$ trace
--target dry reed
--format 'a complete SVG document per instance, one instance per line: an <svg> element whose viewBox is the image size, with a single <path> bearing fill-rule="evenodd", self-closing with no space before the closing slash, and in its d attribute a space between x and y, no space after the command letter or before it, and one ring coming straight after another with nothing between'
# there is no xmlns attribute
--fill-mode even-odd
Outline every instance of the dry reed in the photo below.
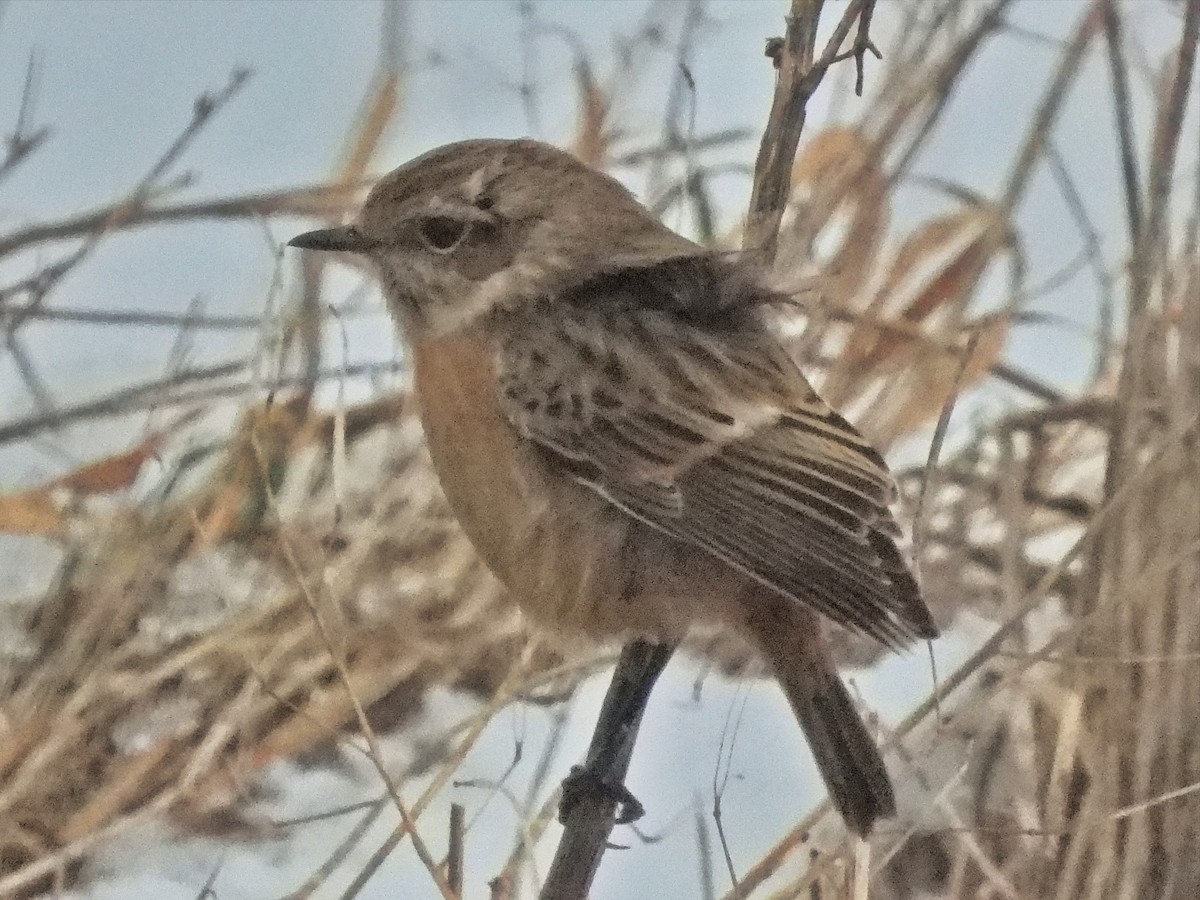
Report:
<svg viewBox="0 0 1200 900"><path fill-rule="evenodd" d="M1080 2L1074 32L1042 41L1055 64L998 189L987 196L944 182L945 212L898 234L888 216L932 135L952 126L951 102L978 56L1002 38L1035 40L1009 24L1015 1L880 3L872 33L854 31L856 0L827 59L879 41L885 61L865 57L866 100L844 102L842 123L806 130L793 163L794 140L764 152L762 167L782 171L787 190L758 194L744 231L755 245L777 245L777 271L802 302L796 350L828 394L886 448L931 428L953 396L1001 383L1020 398L1010 412L978 421L936 464L900 473L909 511L926 495L915 547L935 614L947 629L967 617L992 623L992 636L887 738L907 815L872 837L870 875L855 877L855 847L826 808L816 809L741 873L729 897L852 897L869 876L872 897L1182 898L1200 896L1200 598L1200 203L1195 166L1195 66L1200 0L1169 3L1179 33L1152 85L1152 128L1135 128L1139 82L1128 3ZM179 328L260 328L262 352L251 358L175 367L160 379L0 422L0 443L38 441L67 424L153 411L158 424L119 453L86 463L49 482L0 494L0 531L59 547L62 565L47 592L7 603L0 621L0 897L70 885L97 846L155 816L188 831L256 838L277 828L243 812L266 763L339 749L370 754L390 790L364 821L399 806L404 823L357 874L350 897L402 840L413 840L429 872L424 890L454 897L471 842L453 841L447 861L421 838L421 816L493 715L512 702L557 703L608 657L533 637L454 523L439 491L399 374L369 403L317 405L317 388L360 373L322 359L322 331L341 327L322 289L322 262L308 254L294 288L257 317L182 317ZM0 285L0 316L9 349L33 396L46 398L41 363L23 352L22 330L35 321L88 321L115 328L156 314L73 312L55 305L56 286L115 233L165 222L306 216L337 220L359 200L383 132L398 108L402 71L386 51L339 169L322 185L184 204L170 201L174 166L193 138L239 92L245 73L197 103L192 120L144 178L114 205L0 235L0 260L56 251L34 276ZM621 129L614 103L634 88L645 34L605 69L581 52L577 64L579 124L569 146L594 165L645 169L664 212L680 204L722 246L741 239L714 226L711 182L725 171L705 155L713 147L750 154L742 131L698 136L687 127L687 79L672 93L661 140L641 148ZM1035 191L1056 191L1077 221L1081 268L1093 274L1099 322L1094 380L1070 396L1005 358L1009 339L1039 288L1028 283L1019 209ZM1054 131L1084 65L1099 58L1108 72L1126 212L1126 233L1101 233L1088 217L1088 195L1055 145ZM482 705L420 769L437 773L422 797L404 799L413 771L391 771L356 735L406 728L434 686L474 693ZM517 896L531 848L542 839L554 808L548 787L491 886L493 898ZM20 121L0 163L0 177L35 162L46 132ZM689 649L736 673L752 669L744 648L726 638L698 635ZM189 444L196 420L238 409L238 420L218 447ZM703 4L657 13L679 35L678 58L702 50L688 24ZM363 824L293 896L316 892L367 831ZM878 649L839 634L836 653L847 665L874 662ZM713 839L702 817L695 826L711 891ZM813 56L796 68L775 44L782 79L804 79ZM150 461L173 461L142 500ZM1007 296L980 312L982 284ZM796 2L796 16L820 16L820 2ZM384 46L393 48L398 21L387 20Z"/></svg>

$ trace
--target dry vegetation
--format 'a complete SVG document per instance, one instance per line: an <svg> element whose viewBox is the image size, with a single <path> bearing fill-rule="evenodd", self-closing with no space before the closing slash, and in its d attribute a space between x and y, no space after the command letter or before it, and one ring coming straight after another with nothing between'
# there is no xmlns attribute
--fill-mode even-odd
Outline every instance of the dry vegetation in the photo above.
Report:
<svg viewBox="0 0 1200 900"><path fill-rule="evenodd" d="M1044 42L1057 63L994 195L942 183L945 212L902 234L887 227L894 190L910 178L929 137L952 124L942 115L981 50L1010 32L1007 1L914 0L885 10L898 24L865 69L865 99L842 102L843 122L804 131L778 238L777 272L796 289L805 315L796 353L883 448L945 422L949 399L995 382L1012 388L1012 411L979 421L935 465L901 473L931 607L947 629L967 614L993 622L993 635L887 738L908 816L874 836L867 874L835 816L820 807L738 875L737 897L852 897L942 897L1183 898L1200 896L1200 353L1200 196L1195 137L1198 0L1161 0L1178 24L1174 45L1151 50L1146 73L1125 2L1080 2L1075 31ZM186 367L67 406L49 401L40 374L51 366L24 351L23 328L56 316L56 285L120 231L164 221L304 216L337 221L358 202L383 131L396 112L399 74L384 63L338 172L310 189L172 205L171 175L194 135L236 95L244 76L196 104L192 123L123 201L79 216L0 233L0 260L41 260L33 275L0 283L0 327L39 409L0 423L4 443L46 441L68 422L155 416L124 452L92 461L40 486L2 486L0 532L41 539L61 549L60 571L38 595L0 599L0 897L71 885L96 846L151 817L167 816L181 828L251 839L276 829L242 813L264 765L282 758L321 759L363 732L389 790L294 896L316 892L375 818L398 807L405 823L360 874L360 884L399 842L411 840L429 872L420 894L456 895L463 844L432 848L421 840L421 814L493 715L512 702L556 703L610 658L533 639L452 520L434 481L400 375L366 404L317 404L317 387L357 374L321 358L321 329L337 329L315 253L302 262L294 291L240 324L263 332L256 359ZM741 239L714 219L705 151L733 145L754 154L744 134L690 135L685 78L672 93L661 141L647 145L614 120L612 101L630 89L636 54L661 51L664 32L686 61L702 3L656 6L659 29L640 31L613 63L579 57L577 153L597 166L654 170L662 212L684 204L701 236L726 247ZM1111 330L1097 336L1095 379L1070 397L1006 360L1006 343L1038 286L1028 283L1017 214L1040 173L1077 218L1078 266L1095 281L1092 301ZM1100 233L1088 217L1087 192L1055 145L1055 126L1086 60L1106 60L1117 131L1103 134L1121 163L1127 216L1120 233ZM373 735L407 727L433 685L477 694L478 715L453 726L421 769L436 776L419 798L404 783L418 771L386 771ZM505 871L491 874L493 897L516 897L530 844L542 839L553 807L552 775ZM16 124L0 172L34 165L46 133L25 120ZM196 421L236 409L237 423L216 447L190 441ZM747 664L740 646L698 636L692 649L737 672ZM827 26L846 13L848 49L865 2L826 8ZM837 646L844 663L869 663L877 650L846 637ZM746 226L751 236L773 232L758 207ZM796 2L797 13L817 16L820 2ZM746 65L771 65L747 46ZM833 68L820 90L838 90ZM116 314L96 328L128 325Z"/></svg>

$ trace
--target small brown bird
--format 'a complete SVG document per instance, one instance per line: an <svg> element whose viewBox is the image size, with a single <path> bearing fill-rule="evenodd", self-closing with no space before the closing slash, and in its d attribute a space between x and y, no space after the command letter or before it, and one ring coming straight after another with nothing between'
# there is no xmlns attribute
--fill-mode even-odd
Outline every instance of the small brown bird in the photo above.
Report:
<svg viewBox="0 0 1200 900"><path fill-rule="evenodd" d="M813 391L773 330L770 313L784 298L765 287L748 263L705 250L661 225L621 184L556 148L530 140L473 140L435 149L389 174L372 190L355 224L299 235L293 247L364 254L378 265L388 302L409 344L423 426L444 493L476 549L529 615L544 623L606 637L678 638L695 622L721 623L748 637L770 663L806 735L835 804L850 827L864 835L876 819L895 814L894 795L882 757L827 655L820 616L894 646L938 633L894 540L899 530L888 509L895 488L881 456Z"/></svg>

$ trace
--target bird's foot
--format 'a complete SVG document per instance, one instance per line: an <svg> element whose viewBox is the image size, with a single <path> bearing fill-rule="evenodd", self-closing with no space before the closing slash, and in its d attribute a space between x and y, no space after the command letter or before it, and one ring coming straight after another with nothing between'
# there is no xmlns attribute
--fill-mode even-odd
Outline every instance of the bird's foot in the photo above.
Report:
<svg viewBox="0 0 1200 900"><path fill-rule="evenodd" d="M572 767L567 777L563 780L559 811L559 821L565 823L568 817L577 804L586 797L603 799L617 803L616 819L615 823L619 825L629 824L642 818L645 813L645 808L623 783L612 783L597 773L590 767L577 765Z"/></svg>

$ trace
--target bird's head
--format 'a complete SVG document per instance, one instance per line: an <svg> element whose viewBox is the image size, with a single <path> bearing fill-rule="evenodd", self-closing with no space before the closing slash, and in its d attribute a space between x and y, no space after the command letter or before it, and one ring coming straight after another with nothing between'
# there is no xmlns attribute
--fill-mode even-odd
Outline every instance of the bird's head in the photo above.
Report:
<svg viewBox="0 0 1200 900"><path fill-rule="evenodd" d="M663 226L616 180L592 169L567 152L533 140L473 140L439 147L396 169L377 183L353 224L300 234L288 244L306 249L360 253L374 261L379 268L386 298L411 340L453 332L498 308L553 296L596 275L697 253L696 246Z"/></svg>

